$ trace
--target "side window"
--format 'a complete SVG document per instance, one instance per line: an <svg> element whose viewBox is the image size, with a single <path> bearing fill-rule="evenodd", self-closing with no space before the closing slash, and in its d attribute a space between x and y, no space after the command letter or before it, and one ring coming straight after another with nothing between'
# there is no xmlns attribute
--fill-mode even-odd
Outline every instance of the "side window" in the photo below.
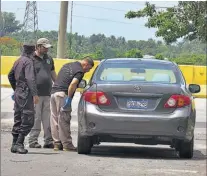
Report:
<svg viewBox="0 0 207 176"><path fill-rule="evenodd" d="M90 79L88 85L92 85L93 79L94 79L94 75L99 67L99 64L94 70L93 74L92 74Z"/></svg>
<svg viewBox="0 0 207 176"><path fill-rule="evenodd" d="M184 76L180 68L178 66L177 69L181 78L181 81L180 79L181 84L186 85L186 81Z"/></svg>

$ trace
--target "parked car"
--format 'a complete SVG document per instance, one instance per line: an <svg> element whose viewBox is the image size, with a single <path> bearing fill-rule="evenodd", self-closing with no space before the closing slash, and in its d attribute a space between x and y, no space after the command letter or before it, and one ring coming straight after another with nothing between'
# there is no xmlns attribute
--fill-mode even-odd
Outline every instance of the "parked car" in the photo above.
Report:
<svg viewBox="0 0 207 176"><path fill-rule="evenodd" d="M164 61L153 59L123 58L115 58L113 59L106 59L101 62L94 72L89 82L85 88L79 102L78 109L78 147L77 149L79 154L89 154L93 145L105 142L114 142L131 143L147 145L155 145L159 144L168 145L176 149L179 153L180 158L193 158L194 136L194 132L196 117L196 112L193 94L200 92L200 86L195 84L186 85L185 79L180 69L175 63L168 61ZM82 85L84 88L84 81Z"/></svg>

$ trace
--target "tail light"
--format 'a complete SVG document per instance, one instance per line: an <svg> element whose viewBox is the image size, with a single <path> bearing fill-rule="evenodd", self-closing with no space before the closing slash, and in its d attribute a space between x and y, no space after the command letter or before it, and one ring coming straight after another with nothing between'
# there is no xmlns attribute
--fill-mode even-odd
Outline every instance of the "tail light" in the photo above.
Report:
<svg viewBox="0 0 207 176"><path fill-rule="evenodd" d="M190 97L183 95L172 95L165 104L164 107L167 108L179 108L190 105L191 103Z"/></svg>
<svg viewBox="0 0 207 176"><path fill-rule="evenodd" d="M93 104L98 105L109 105L110 103L109 99L107 97L104 92L95 92L87 91L82 95L84 96L84 100Z"/></svg>

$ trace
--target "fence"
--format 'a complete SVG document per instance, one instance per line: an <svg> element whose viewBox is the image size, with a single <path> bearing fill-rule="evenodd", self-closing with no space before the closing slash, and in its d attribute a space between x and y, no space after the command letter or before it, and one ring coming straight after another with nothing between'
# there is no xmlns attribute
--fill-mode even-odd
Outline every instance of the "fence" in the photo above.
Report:
<svg viewBox="0 0 207 176"><path fill-rule="evenodd" d="M207 97L206 86L206 66L202 66L186 65L179 65L180 68L186 80L187 84L193 84L191 83L198 84L201 86L201 91L199 94L195 94L196 97ZM1 86L5 86L9 87L9 83L7 77L7 75L11 68L13 64L18 57L10 56L2 56L1 59ZM54 61L57 74L64 63L72 62L75 60L58 59L54 59ZM95 66L90 72L85 74L84 79L89 80L96 67L99 63L99 61L95 61Z"/></svg>

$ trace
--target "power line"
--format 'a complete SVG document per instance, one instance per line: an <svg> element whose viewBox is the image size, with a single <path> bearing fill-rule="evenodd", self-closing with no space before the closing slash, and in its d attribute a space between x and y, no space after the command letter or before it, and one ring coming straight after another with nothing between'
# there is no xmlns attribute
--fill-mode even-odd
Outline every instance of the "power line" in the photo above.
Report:
<svg viewBox="0 0 207 176"><path fill-rule="evenodd" d="M109 10L115 11L126 12L126 10L116 9L112 8L108 8L99 6L96 6L84 4L74 3L74 5L81 6L85 6L89 7L98 8Z"/></svg>
<svg viewBox="0 0 207 176"><path fill-rule="evenodd" d="M118 23L129 24L134 24L132 23L124 22L120 21L116 21L108 19L104 19L100 18L89 17L83 16L73 15L75 17L80 18L84 18L96 20L100 21L98 20L102 21L106 21Z"/></svg>
<svg viewBox="0 0 207 176"><path fill-rule="evenodd" d="M82 18L90 19L103 21L107 21L117 23L128 24L132 24L133 26L133 23L131 23L119 21L108 19L97 18L84 16L76 15L72 15L73 17ZM47 12L55 14L59 14L59 12L52 12L44 10L38 10L38 11L42 12L46 12L49 13Z"/></svg>
<svg viewBox="0 0 207 176"><path fill-rule="evenodd" d="M116 2L128 4L139 5L141 5L139 3L145 3L143 4L142 5L145 6L146 4L146 2L150 2L148 1L143 1L131 2L127 2L117 1L113 1ZM164 8L167 9L165 8L170 8L171 6L175 6L171 4L172 5L168 7L166 6L157 6L155 7L159 9L160 7L160 9ZM155 5L156 4L150 3L151 4Z"/></svg>
<svg viewBox="0 0 207 176"><path fill-rule="evenodd" d="M144 6L146 2L144 1L130 2L118 1L114 1L114 2L118 3L116 2L121 3L129 4L136 5L140 5L137 3L144 3Z"/></svg>
<svg viewBox="0 0 207 176"><path fill-rule="evenodd" d="M72 15L73 17L80 18L90 19L100 21L106 21L116 23L129 24L131 25L135 23L124 22L122 21L119 21L108 19L97 18L85 16L77 15ZM97 8L109 10L122 12L126 12L127 10L126 11L124 10L112 8L109 8L97 6L90 5L77 3L73 3L74 5L81 6L86 6L94 8ZM44 10L37 10L41 12L46 12L56 14L61 14L58 12L52 12ZM120 2L122 3L133 4L140 5L137 3L141 1L139 1L135 3L131 2ZM168 7L162 7L158 6L155 8L159 9L160 7L160 9L165 8L170 8Z"/></svg>
<svg viewBox="0 0 207 176"><path fill-rule="evenodd" d="M97 8L108 10L115 11L123 12L127 12L128 10L119 9L111 8L104 7L91 5L77 3L73 3L73 5L80 6L84 6L88 7ZM166 9L171 7L167 7L157 6L154 8L159 9ZM129 4L133 4L140 5L138 4L137 3L142 1L139 1L136 3L131 2L132 3L128 2L120 2L123 3ZM58 12L53 12L51 13L55 13L60 14ZM45 10L38 10L43 12ZM48 12L50 11L46 11L44 12ZM136 11L135 9L134 11Z"/></svg>
<svg viewBox="0 0 207 176"><path fill-rule="evenodd" d="M94 8L98 8L102 9L115 11L124 12L129 11L127 10L117 9L104 7L98 6L89 5L85 4L74 3L74 5L81 6L91 7ZM167 7L157 6L154 8L159 9L164 9L169 8L171 7ZM135 4L134 2L133 4Z"/></svg>

